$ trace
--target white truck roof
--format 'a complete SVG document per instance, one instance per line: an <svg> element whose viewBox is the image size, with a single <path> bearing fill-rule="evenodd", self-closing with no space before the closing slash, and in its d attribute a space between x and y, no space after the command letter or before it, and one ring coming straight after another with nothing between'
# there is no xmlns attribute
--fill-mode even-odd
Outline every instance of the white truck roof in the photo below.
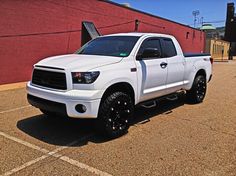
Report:
<svg viewBox="0 0 236 176"><path fill-rule="evenodd" d="M105 35L106 36L140 36L138 37L145 36L154 36L161 37L165 37L174 38L172 37L174 36L165 34L157 33L147 33L135 32L131 32L129 33L120 33Z"/></svg>

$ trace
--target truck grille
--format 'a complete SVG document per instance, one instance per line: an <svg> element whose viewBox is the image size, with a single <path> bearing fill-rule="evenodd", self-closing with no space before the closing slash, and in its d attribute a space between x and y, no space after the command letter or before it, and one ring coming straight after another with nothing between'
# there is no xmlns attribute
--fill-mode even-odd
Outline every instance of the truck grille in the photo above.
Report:
<svg viewBox="0 0 236 176"><path fill-rule="evenodd" d="M42 70L34 69L33 73L32 82L34 84L39 85L45 87L57 89L66 90L67 88L66 81L66 77L65 73L55 72Z"/></svg>

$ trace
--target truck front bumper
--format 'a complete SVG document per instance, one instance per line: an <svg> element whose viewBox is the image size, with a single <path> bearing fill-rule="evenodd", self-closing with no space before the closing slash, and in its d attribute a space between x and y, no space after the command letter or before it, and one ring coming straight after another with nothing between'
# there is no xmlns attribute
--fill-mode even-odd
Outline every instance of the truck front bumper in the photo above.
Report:
<svg viewBox="0 0 236 176"><path fill-rule="evenodd" d="M98 114L99 106L101 99L102 98L98 98L100 94L100 90L80 90L60 91L56 91L50 90L35 86L28 82L27 87L27 93L28 93L27 97L28 101L31 105L41 109L57 113L57 114L66 115L70 117L77 118L96 118ZM82 106L82 104L85 108L85 112L79 112L77 107L76 109L76 105Z"/></svg>

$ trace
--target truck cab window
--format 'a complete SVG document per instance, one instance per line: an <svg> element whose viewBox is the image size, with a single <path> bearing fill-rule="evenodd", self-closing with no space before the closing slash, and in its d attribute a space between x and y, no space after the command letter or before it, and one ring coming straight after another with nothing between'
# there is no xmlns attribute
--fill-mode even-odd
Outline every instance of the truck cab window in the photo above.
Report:
<svg viewBox="0 0 236 176"><path fill-rule="evenodd" d="M163 39L164 45L164 57L172 57L177 55L176 49L174 44L172 40L170 39Z"/></svg>
<svg viewBox="0 0 236 176"><path fill-rule="evenodd" d="M148 39L143 42L138 52L138 55L141 55L145 49L154 49L154 48L159 50L161 54L161 48L160 39L152 38L153 39Z"/></svg>

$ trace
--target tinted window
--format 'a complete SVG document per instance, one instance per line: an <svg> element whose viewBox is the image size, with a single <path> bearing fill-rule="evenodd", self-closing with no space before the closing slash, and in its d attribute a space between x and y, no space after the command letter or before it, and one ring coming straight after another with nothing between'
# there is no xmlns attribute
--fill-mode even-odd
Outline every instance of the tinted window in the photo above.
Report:
<svg viewBox="0 0 236 176"><path fill-rule="evenodd" d="M140 37L134 36L108 36L106 37L101 37L97 38L86 44L78 51L76 52L77 54L92 55L101 55L108 56L125 57L129 56L129 55L133 48L139 38Z"/></svg>
<svg viewBox="0 0 236 176"><path fill-rule="evenodd" d="M158 39L147 39L149 40L145 40L142 44L139 50L138 55L141 55L146 48L157 48L161 53L161 49L160 40Z"/></svg>
<svg viewBox="0 0 236 176"><path fill-rule="evenodd" d="M177 55L176 49L174 44L172 40L170 39L163 39L164 45L165 46L164 53L164 57L172 57Z"/></svg>

